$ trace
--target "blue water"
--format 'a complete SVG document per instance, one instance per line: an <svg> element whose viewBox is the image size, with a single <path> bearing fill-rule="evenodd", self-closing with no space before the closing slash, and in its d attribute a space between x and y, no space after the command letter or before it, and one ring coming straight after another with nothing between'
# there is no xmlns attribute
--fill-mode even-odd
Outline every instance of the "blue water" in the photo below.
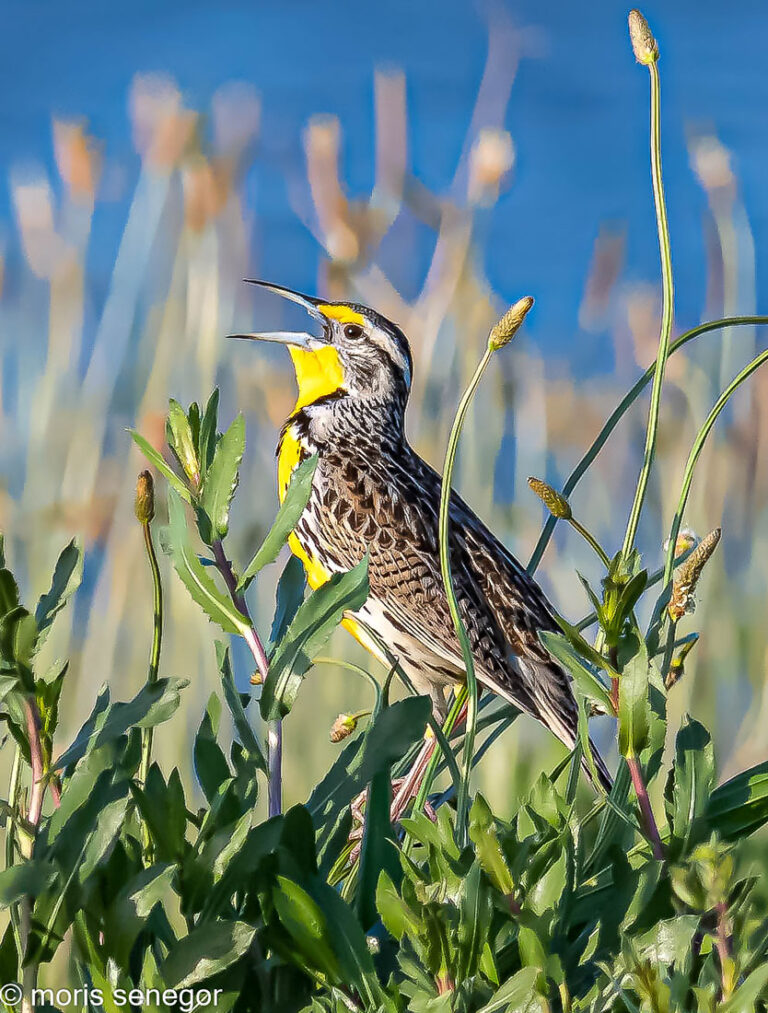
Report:
<svg viewBox="0 0 768 1013"><path fill-rule="evenodd" d="M285 163L301 164L301 132L311 114L337 113L345 129L344 170L352 194L368 191L373 175L373 69L380 64L401 67L408 77L411 169L438 192L449 188L483 69L486 46L486 5L462 0L390 0L386 3L302 0L215 3L190 0L84 0L68 3L27 0L4 0L0 38L0 228L12 238L7 180L12 164L35 161L52 168L51 114L85 117L110 158L136 168L126 113L128 89L136 71L168 71L176 78L190 106L203 109L220 84L237 78L254 83L263 99L262 138L257 163L247 182L247 199L258 215L259 247L254 266L262 276L304 289L315 286L318 249L289 208L284 179ZM635 64L627 41L625 4L610 0L574 3L515 0L498 7L518 26L535 29L537 55L522 60L505 123L515 139L518 160L514 184L492 213L483 254L490 282L507 300L529 291L539 298L531 332L541 340L568 342L577 331L576 315L594 239L601 221L628 224L627 277L654 280L657 276L657 252L647 162L647 72ZM764 1L656 0L645 7L662 50L664 158L678 285L678 319L685 324L701 316L705 269L701 222L707 201L688 167L685 125L709 123L731 151L758 249L758 302L768 279L768 191L764 176L768 158L766 46L768 39L768 6ZM120 203L99 210L93 256L94 284L98 284L100 258L108 264L124 220ZM418 268L401 277L394 280L411 296L421 281ZM426 269L429 249L423 246L420 269Z"/></svg>

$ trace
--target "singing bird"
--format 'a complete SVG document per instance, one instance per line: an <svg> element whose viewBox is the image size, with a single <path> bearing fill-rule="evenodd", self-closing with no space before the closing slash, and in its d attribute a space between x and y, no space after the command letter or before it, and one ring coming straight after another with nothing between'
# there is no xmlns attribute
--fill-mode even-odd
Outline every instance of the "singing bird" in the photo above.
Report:
<svg viewBox="0 0 768 1013"><path fill-rule="evenodd" d="M267 282L255 283L306 308L321 332L275 332L244 334L235 337L283 343L290 350L298 385L298 401L282 428L277 450L279 496L283 500L295 467L308 456L318 455L309 501L288 542L303 563L310 586L319 587L334 573L347 571L369 553L369 597L360 611L346 615L344 626L377 656L381 652L360 621L372 628L395 656L419 692L431 695L437 712L444 712L446 686L465 681L465 670L440 572L438 522L441 476L410 447L405 434L405 417L414 364L404 331L375 311L357 303L327 302ZM469 635L478 682L544 724L570 749L576 744L578 713L569 675L541 644L538 632L558 630L551 606L539 586L462 499L451 492L449 541L454 585L460 613ZM601 785L610 789L611 778L596 748L592 750Z"/></svg>

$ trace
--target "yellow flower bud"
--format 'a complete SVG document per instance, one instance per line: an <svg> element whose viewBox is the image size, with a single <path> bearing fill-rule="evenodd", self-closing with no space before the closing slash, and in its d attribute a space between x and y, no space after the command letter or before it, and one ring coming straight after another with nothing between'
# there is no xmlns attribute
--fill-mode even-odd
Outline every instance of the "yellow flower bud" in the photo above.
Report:
<svg viewBox="0 0 768 1013"><path fill-rule="evenodd" d="M148 470L144 470L139 474L136 487L135 508L135 514L140 523L147 524L154 518L154 485L152 475Z"/></svg>
<svg viewBox="0 0 768 1013"><path fill-rule="evenodd" d="M528 482L529 486L533 491L543 502L551 514L556 518L568 520L572 518L572 513L570 505L566 499L552 487L541 480L534 477L529 477Z"/></svg>
<svg viewBox="0 0 768 1013"><path fill-rule="evenodd" d="M513 339L534 303L534 298L527 296L517 301L494 326L489 335L489 346L494 351L503 347Z"/></svg>

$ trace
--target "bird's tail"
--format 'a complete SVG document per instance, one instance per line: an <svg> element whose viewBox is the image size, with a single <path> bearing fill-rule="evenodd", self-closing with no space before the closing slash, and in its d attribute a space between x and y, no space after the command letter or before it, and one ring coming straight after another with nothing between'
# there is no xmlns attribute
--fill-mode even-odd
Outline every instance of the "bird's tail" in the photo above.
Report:
<svg viewBox="0 0 768 1013"><path fill-rule="evenodd" d="M545 665L536 665L532 686L532 694L538 712L536 716L570 749L574 748L579 738L578 725L578 709L573 694L570 680L562 668L553 661ZM582 757L582 766L589 779L595 786L609 792L613 785L613 780L601 755L590 737L589 742L595 774L587 757Z"/></svg>

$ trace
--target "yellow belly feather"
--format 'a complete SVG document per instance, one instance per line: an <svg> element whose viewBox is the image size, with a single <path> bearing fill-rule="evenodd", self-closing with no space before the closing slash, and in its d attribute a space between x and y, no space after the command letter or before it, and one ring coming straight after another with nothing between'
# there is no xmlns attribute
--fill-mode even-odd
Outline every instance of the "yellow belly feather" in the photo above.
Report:
<svg viewBox="0 0 768 1013"><path fill-rule="evenodd" d="M313 350L291 347L290 351L295 368L299 391L297 400L292 416L308 405L320 398L336 392L342 386L344 378L342 366L335 348L329 345ZM289 425L283 437L278 460L278 490L280 502L284 499L293 471L301 461L302 449L293 427ZM288 538L289 549L302 561L310 588L316 589L330 579L331 573L316 557L310 556L293 531ZM363 646L386 663L375 645L353 617L344 617L342 624Z"/></svg>

